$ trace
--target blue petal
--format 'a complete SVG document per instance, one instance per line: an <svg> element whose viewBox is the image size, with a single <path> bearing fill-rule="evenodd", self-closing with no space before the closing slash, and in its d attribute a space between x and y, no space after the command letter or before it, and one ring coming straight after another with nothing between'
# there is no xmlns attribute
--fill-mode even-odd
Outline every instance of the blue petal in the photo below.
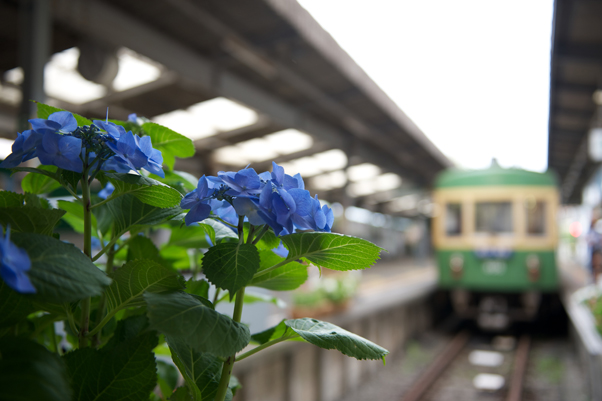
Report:
<svg viewBox="0 0 602 401"><path fill-rule="evenodd" d="M196 222L200 222L210 216L211 209L210 205L200 202L193 206L190 210L185 217L185 221L187 226L188 226Z"/></svg>
<svg viewBox="0 0 602 401"><path fill-rule="evenodd" d="M284 168L278 165L274 162L272 162L273 169L272 172L272 178L278 185L282 185L284 180Z"/></svg>
<svg viewBox="0 0 602 401"><path fill-rule="evenodd" d="M60 124L61 128L60 129L61 132L66 133L71 132L77 129L77 122L73 114L67 111L61 111L50 114L48 118L49 120L54 121Z"/></svg>

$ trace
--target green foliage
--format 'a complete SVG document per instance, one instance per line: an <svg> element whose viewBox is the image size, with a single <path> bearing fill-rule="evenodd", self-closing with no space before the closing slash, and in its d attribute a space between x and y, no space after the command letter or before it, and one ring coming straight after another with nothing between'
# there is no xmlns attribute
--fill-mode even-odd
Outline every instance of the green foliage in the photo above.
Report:
<svg viewBox="0 0 602 401"><path fill-rule="evenodd" d="M170 337L183 342L197 351L202 352L209 352L225 358L239 351L248 344L250 336L249 330L246 326L231 319L206 306L193 296L189 294L180 292L161 294L146 293L144 297L148 306L148 316L152 327Z"/></svg>
<svg viewBox="0 0 602 401"><path fill-rule="evenodd" d="M37 106L37 114L38 118L47 119L49 115L59 111L65 111L65 110L44 104L39 102L35 102ZM76 120L78 124L78 126L91 125L92 121L77 114L72 113Z"/></svg>
<svg viewBox="0 0 602 401"><path fill-rule="evenodd" d="M337 349L345 355L353 357L360 360L367 359L384 359L389 352L385 349L361 337L330 323L308 318L301 318L303 319L286 320L285 324L308 342L324 349Z"/></svg>
<svg viewBox="0 0 602 401"><path fill-rule="evenodd" d="M251 244L229 243L221 243L209 249L203 260L204 270L205 274L210 282L220 288L228 290L232 295L248 284L259 267L259 256L256 247Z"/></svg>
<svg viewBox="0 0 602 401"><path fill-rule="evenodd" d="M66 401L71 399L72 393L65 365L57 355L50 352L41 345L23 338L5 337L0 340L0 387L1 391L0 398L6 400Z"/></svg>
<svg viewBox="0 0 602 401"><path fill-rule="evenodd" d="M306 281L308 277L307 267L304 265L295 261L284 264L278 268L267 273L253 278L249 285L255 286L277 291L287 291L296 289ZM277 255L270 250L263 250L259 251L261 263L258 272L260 272L285 261L285 259Z"/></svg>
<svg viewBox="0 0 602 401"><path fill-rule="evenodd" d="M380 258L379 254L383 249L363 239L338 234L324 233L315 233L299 233L283 236L282 240L289 252L287 259L303 259L317 266L340 271L363 269L370 267Z"/></svg>
<svg viewBox="0 0 602 401"><path fill-rule="evenodd" d="M52 235L54 227L65 213L64 211L57 209L51 209L45 208L38 198L34 195L24 195L6 191L0 191L0 225L6 226L10 225L12 231L17 232L37 233L47 235Z"/></svg>
<svg viewBox="0 0 602 401"><path fill-rule="evenodd" d="M27 174L21 182L21 186L24 192L26 192L38 195L41 194L46 194L51 192L61 186L60 182L53 178L49 176L41 174ZM49 166L39 165L38 169L47 171L54 174L57 170L57 166Z"/></svg>
<svg viewBox="0 0 602 401"><path fill-rule="evenodd" d="M25 249L31 259L31 269L28 274L37 292L34 296L36 300L56 303L77 301L87 297L100 295L105 287L111 283L110 279L102 272L77 248L71 244L65 243L51 237L35 234L26 234L14 233L11 238L18 247Z"/></svg>
<svg viewBox="0 0 602 401"><path fill-rule="evenodd" d="M113 312L128 307L145 305L144 301L142 297L145 292L150 293L164 292L182 289L183 287L181 276L153 261L141 259L143 260L134 260L129 262L117 270L113 276L113 282L106 292L108 311Z"/></svg>
<svg viewBox="0 0 602 401"><path fill-rule="evenodd" d="M182 211L179 206L168 208L161 208L152 206L144 203L131 194L127 194L119 197L108 202L105 205L109 214L111 215L116 231L121 235L133 228L135 226L150 226L159 224L180 214Z"/></svg>
<svg viewBox="0 0 602 401"><path fill-rule="evenodd" d="M154 148L159 150L162 152L164 164L168 166L170 170L173 170L175 161L175 157L184 158L193 156L195 152L195 148L192 140L182 135L175 132L168 128L152 122L149 122L142 125L143 130L151 137L152 143Z"/></svg>
<svg viewBox="0 0 602 401"><path fill-rule="evenodd" d="M67 354L64 358L74 391L74 400L79 401L95 400L100 401L113 401L117 399L138 400L142 401L148 400L149 394L155 386L157 378L155 360L152 350L157 344L156 334L151 332L127 340L109 349L104 348L99 350L90 348L78 349Z"/></svg>
<svg viewBox="0 0 602 401"><path fill-rule="evenodd" d="M180 203L182 196L179 192L171 187L160 182L147 177L132 174L110 173L104 174L114 186L115 190L111 196L111 199L128 193L133 195L142 202L149 205L161 208L166 208L176 206Z"/></svg>
<svg viewBox="0 0 602 401"><path fill-rule="evenodd" d="M36 310L30 299L25 296L14 291L0 279L0 328L4 327L11 326L26 318L28 315Z"/></svg>
<svg viewBox="0 0 602 401"><path fill-rule="evenodd" d="M369 341L330 324L311 319L287 320L270 329L252 336L241 318L244 304L266 302L282 307L285 303L272 294L254 293L245 287L254 286L276 291L288 291L299 287L308 279L308 264L340 271L367 268L378 259L380 248L362 239L327 233L300 233L279 237L266 225L255 226L245 223L241 232L216 210L201 223L185 226L180 204L184 196L197 188L199 180L188 173L173 170L176 157L190 157L196 152L192 140L156 123L139 123L112 121L137 134L150 136L154 147L161 151L166 166L165 177L95 171L85 161L81 174L52 166L17 167L10 170L30 173L21 181L24 194L0 190L0 225L12 227L10 239L15 247L4 244L0 285L0 400L127 400L218 401L231 400L241 384L230 374L234 363L282 340L305 341L361 359L383 359L387 351ZM59 240L56 228L61 219L82 235L74 241L83 247ZM90 193L90 186L97 189L95 180L105 186L110 181L116 189L106 200ZM110 139L86 128L77 131L87 145ZM230 317L214 309L222 301L234 302L234 313ZM38 117L45 118L61 109L38 103ZM215 193L216 200L232 202L231 194L222 189ZM282 243L290 252L285 259L271 251ZM93 122L75 114L79 127ZM44 197L51 193L62 196L51 203ZM237 356L252 341L260 345ZM181 373L187 385L176 389ZM54 331L60 322L67 335ZM11 265L10 253L19 264ZM61 238L72 238L72 231ZM172 364L163 359L171 355ZM278 218L287 217L284 209ZM62 197L69 192L71 200Z"/></svg>
<svg viewBox="0 0 602 401"><path fill-rule="evenodd" d="M222 362L216 357L209 353L203 353L196 351L191 347L181 341L168 337L167 340L172 354L177 357L173 359L186 381L188 388L192 393L199 394L202 400L212 400L216 395L221 375ZM232 398L231 390L229 395L225 396L227 400Z"/></svg>

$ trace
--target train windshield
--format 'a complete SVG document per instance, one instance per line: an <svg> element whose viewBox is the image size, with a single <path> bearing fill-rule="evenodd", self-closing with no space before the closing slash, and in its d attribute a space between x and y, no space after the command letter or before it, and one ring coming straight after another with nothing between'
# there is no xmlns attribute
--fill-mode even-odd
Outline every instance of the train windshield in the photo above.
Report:
<svg viewBox="0 0 602 401"><path fill-rule="evenodd" d="M527 235L545 235L545 203L542 201L537 201L533 199L528 199L525 203L526 208L527 224Z"/></svg>
<svg viewBox="0 0 602 401"><path fill-rule="evenodd" d="M476 232L489 234L512 233L513 229L512 206L511 202L476 202Z"/></svg>
<svg viewBox="0 0 602 401"><path fill-rule="evenodd" d="M445 228L447 236L456 236L461 235L462 231L462 227L461 222L462 222L461 203L447 203L446 205Z"/></svg>

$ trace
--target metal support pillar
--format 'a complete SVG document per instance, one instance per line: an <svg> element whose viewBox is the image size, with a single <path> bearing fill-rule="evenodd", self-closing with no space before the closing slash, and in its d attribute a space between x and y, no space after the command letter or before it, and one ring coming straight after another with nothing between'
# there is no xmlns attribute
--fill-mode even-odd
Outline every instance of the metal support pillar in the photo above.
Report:
<svg viewBox="0 0 602 401"><path fill-rule="evenodd" d="M29 128L28 119L36 117L36 106L31 100L45 102L44 81L44 67L49 57L52 31L51 30L51 2L47 0L19 0L19 24L20 28L19 37L19 63L23 70L24 78L22 85L22 100L17 120L17 131L21 132Z"/></svg>

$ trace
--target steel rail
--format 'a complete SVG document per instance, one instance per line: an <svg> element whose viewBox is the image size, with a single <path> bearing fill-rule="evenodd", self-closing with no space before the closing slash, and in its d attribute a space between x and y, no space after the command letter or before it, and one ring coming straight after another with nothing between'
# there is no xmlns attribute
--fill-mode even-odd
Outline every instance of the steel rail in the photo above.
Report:
<svg viewBox="0 0 602 401"><path fill-rule="evenodd" d="M445 349L439 356L427 369L421 376L417 382L402 396L402 401L417 401L431 388L433 383L438 379L443 372L462 350L470 338L471 336L469 331L462 331L449 343Z"/></svg>
<svg viewBox="0 0 602 401"><path fill-rule="evenodd" d="M520 339L515 358L513 372L506 401L520 401L522 398L522 394L524 383L525 373L526 373L531 340L528 335L523 335Z"/></svg>

